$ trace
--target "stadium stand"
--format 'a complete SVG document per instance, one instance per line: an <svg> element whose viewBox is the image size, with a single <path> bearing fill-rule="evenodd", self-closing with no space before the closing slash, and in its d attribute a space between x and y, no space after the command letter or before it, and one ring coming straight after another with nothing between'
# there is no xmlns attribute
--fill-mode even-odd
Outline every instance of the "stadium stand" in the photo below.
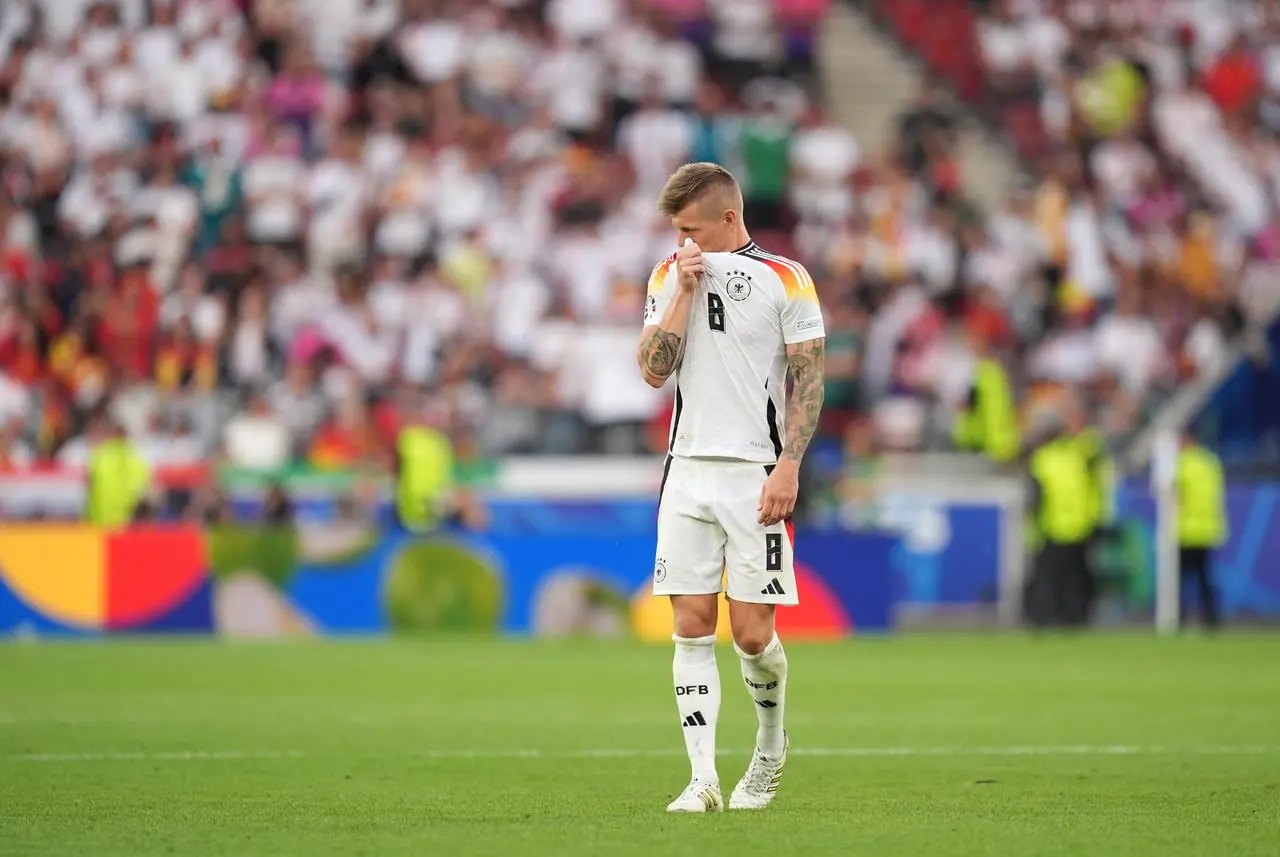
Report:
<svg viewBox="0 0 1280 857"><path fill-rule="evenodd" d="M381 464L403 411L425 409L474 455L630 453L660 449L670 401L637 378L632 355L645 275L673 242L651 199L670 168L688 159L722 160L742 178L757 239L804 260L818 280L830 320L827 437L872 412L889 447L945 446L970 388L975 347L1000 349L1029 391L1088 386L1098 419L1114 437L1132 430L1174 385L1224 358L1225 344L1244 323L1249 264L1276 255L1273 183L1272 90L1212 15L1179 19L1159 4L1109 3L1140 16L1100 28L1079 12L1102 4L884 0L863 4L935 73L887 153L833 123L823 108L816 37L829 4L820 0L710 0L704 3L608 0L258 0L62 0L6 3L0 18L0 289L0 455L8 467L84 464L91 416L108 411L158 464L181 465L217 458L248 466ZM944 88L1008 133L1025 159L1029 177L1000 210L982 213L969 203L951 141L957 110ZM1213 158L1184 143L1217 129ZM1142 64L1117 59L1116 45L1142 52Z"/></svg>
<svg viewBox="0 0 1280 857"><path fill-rule="evenodd" d="M993 286L1015 335L1016 365L1025 368L1026 419L1043 394L1082 384L1111 438L1124 438L1178 386L1223 364L1227 345L1248 323L1263 323L1273 308L1277 194L1273 106L1280 80L1272 71L1280 10L1275 3L1016 0L929 0L879 0L859 4L965 103L1016 148L1027 170L1027 181L982 230L969 234L961 278L968 288ZM941 162L914 139L907 144L916 175L948 175L945 146ZM928 117L937 96L927 95L915 114Z"/></svg>
<svg viewBox="0 0 1280 857"><path fill-rule="evenodd" d="M45 460L82 465L89 416L107 409L161 463L195 462L214 452L259 468L295 459L333 465L377 460L402 403L425 390L438 419L489 453L639 452L665 404L633 371L634 337L648 271L673 242L654 209L654 194L671 168L692 157L729 161L742 176L763 240L787 253L790 207L821 213L848 209L850 190L826 182L846 172L856 150L813 106L813 35L826 3L798 0L647 4L602 0L498 1L486 3L179 0L151 2L6 3L0 28L0 140L3 146L4 321L0 333L5 459L12 467Z"/></svg>

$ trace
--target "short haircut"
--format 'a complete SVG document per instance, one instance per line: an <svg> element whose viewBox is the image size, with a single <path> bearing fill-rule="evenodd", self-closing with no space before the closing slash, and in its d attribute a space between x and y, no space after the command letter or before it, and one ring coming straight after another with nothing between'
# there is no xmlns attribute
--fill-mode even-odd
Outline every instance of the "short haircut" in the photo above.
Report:
<svg viewBox="0 0 1280 857"><path fill-rule="evenodd" d="M728 196L728 207L741 208L741 193L737 182L729 171L717 164L706 162L684 164L668 179L660 194L658 208L665 217L673 217L690 205L714 194Z"/></svg>

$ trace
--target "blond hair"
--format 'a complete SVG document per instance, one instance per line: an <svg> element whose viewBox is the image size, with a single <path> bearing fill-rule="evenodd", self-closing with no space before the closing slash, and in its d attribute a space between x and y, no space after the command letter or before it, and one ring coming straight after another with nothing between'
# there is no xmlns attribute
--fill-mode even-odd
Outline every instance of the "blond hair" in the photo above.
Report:
<svg viewBox="0 0 1280 857"><path fill-rule="evenodd" d="M727 204L736 210L741 208L741 194L738 184L730 172L718 164L706 162L684 164L668 179L661 192L658 205L659 210L665 217L673 217L690 205L713 195L727 195Z"/></svg>

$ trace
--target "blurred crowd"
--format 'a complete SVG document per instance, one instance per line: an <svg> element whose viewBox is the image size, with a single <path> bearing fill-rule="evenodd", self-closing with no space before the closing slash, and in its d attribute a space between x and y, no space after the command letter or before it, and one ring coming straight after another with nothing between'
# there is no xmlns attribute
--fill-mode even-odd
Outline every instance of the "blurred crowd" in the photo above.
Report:
<svg viewBox="0 0 1280 857"><path fill-rule="evenodd" d="M877 425L892 445L911 446L941 438L968 403L975 359L998 353L1021 395L1020 422L1029 430L1069 400L1083 400L1111 445L1119 444L1180 385L1223 364L1229 343L1250 320L1261 321L1274 301L1280 233L1280 149L1275 132L1280 116L1280 2L1253 0L869 0L863 5L924 60L934 75L902 119L896 159L913 181L880 187L881 204L869 194L865 221L849 231L849 257L879 270L871 301L862 378L876 401ZM981 216L965 203L965 178L957 170L959 115L953 110L952 92L1006 133L1023 159L1024 177L1002 206Z"/></svg>
<svg viewBox="0 0 1280 857"><path fill-rule="evenodd" d="M224 459L251 468L382 463L406 417L447 428L462 455L631 453L663 449L670 398L640 381L633 360L646 275L675 242L653 201L668 172L686 160L719 160L741 179L754 238L775 252L803 259L818 282L828 319L826 436L907 448L949 444L949 427L971 398L976 360L997 354L1025 397L1023 420L1062 389L1084 396L1110 439L1124 437L1177 385L1219 364L1247 315L1259 267L1276 259L1280 108L1275 2L1120 0L877 0L877 10L974 30L951 49L981 77L981 96L1035 112L1035 133L1016 135L1027 174L1000 209L983 212L971 204L956 145L962 118L950 93L973 94L944 69L923 87L891 141L859 141L827 114L840 82L820 80L815 54L827 0L9 0L0 13L0 462L84 464L88 429L108 417L131 435L154 465Z"/></svg>
<svg viewBox="0 0 1280 857"><path fill-rule="evenodd" d="M17 467L38 459L83 464L86 429L109 417L162 466L224 454L230 463L266 469L297 460L324 467L378 462L406 413L452 431L459 446L486 453L642 452L666 403L634 371L634 348L648 271L675 243L655 209L656 192L672 169L693 158L735 164L759 225L784 230L791 205L828 206L822 172L832 156L813 94L814 36L826 3L809 0L714 0L705 4L611 0L41 0L13 0L0 8L0 424L0 458Z"/></svg>

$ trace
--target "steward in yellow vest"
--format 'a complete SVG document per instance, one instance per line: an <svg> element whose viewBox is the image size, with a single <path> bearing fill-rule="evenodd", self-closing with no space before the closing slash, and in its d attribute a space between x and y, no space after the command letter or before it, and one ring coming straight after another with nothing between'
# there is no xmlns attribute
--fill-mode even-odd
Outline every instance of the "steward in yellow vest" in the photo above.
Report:
<svg viewBox="0 0 1280 857"><path fill-rule="evenodd" d="M1096 568L1097 554L1102 544L1112 533L1115 520L1114 485L1114 463L1102 432L1088 423L1088 415L1081 401L1073 396L1068 403L1067 427L1072 440L1085 458L1089 476L1088 506L1093 528L1086 546L1087 579L1091 582L1089 602L1093 603L1098 579Z"/></svg>
<svg viewBox="0 0 1280 857"><path fill-rule="evenodd" d="M447 436L437 429L423 425L411 425L402 429L397 439L397 459L395 500L398 519L404 528L413 534L424 534L435 530L449 511L454 487L453 475L454 461L452 444Z"/></svg>
<svg viewBox="0 0 1280 857"><path fill-rule="evenodd" d="M1226 541L1228 530L1225 475L1218 455L1195 441L1189 431L1183 437L1176 470L1175 485L1177 498L1180 569L1182 577L1198 589L1202 620L1208 628L1218 627L1220 619L1217 595L1212 579L1212 552Z"/></svg>
<svg viewBox="0 0 1280 857"><path fill-rule="evenodd" d="M1089 464L1075 438L1060 430L1053 438L1036 449L1029 459L1031 495L1030 508L1041 542L1026 595L1026 610L1029 621L1036 625L1082 626L1088 623L1094 583L1087 563L1087 547L1095 525Z"/></svg>
<svg viewBox="0 0 1280 857"><path fill-rule="evenodd" d="M86 519L95 526L114 528L128 526L149 491L150 467L120 426L112 424L108 429L108 435L94 447L89 459L87 476Z"/></svg>
<svg viewBox="0 0 1280 857"><path fill-rule="evenodd" d="M1086 427L1074 434L1073 439L1086 459L1090 480L1089 507L1095 530L1107 530L1113 525L1115 516L1114 497L1114 463L1101 432L1093 427Z"/></svg>
<svg viewBox="0 0 1280 857"><path fill-rule="evenodd" d="M968 407L957 416L953 428L953 441L958 449L979 451L995 462L1003 464L1014 461L1021 452L1021 439L1018 427L1014 398L1007 373L999 361L984 353L987 349L982 345L977 345L980 355L975 367Z"/></svg>

